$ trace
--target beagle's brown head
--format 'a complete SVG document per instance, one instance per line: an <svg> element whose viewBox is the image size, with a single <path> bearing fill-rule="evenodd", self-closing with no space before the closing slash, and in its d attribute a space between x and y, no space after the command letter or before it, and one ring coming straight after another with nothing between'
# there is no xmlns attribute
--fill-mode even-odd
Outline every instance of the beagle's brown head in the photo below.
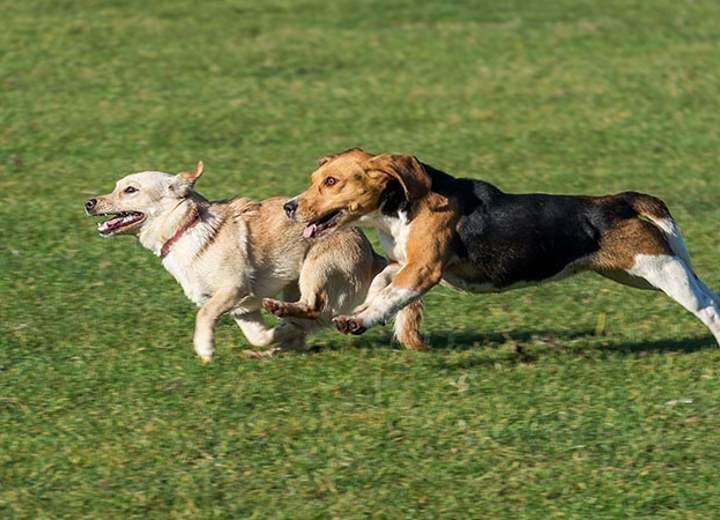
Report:
<svg viewBox="0 0 720 520"><path fill-rule="evenodd" d="M289 217L306 224L303 235L307 238L315 237L353 222L363 216L378 210L392 190L399 191L406 201L412 202L422 198L430 191L431 183L430 177L417 159L413 156L390 154L372 155L358 148L354 148L337 154L323 157L319 160L319 168L312 174L310 187L304 192L286 203L285 210Z"/></svg>

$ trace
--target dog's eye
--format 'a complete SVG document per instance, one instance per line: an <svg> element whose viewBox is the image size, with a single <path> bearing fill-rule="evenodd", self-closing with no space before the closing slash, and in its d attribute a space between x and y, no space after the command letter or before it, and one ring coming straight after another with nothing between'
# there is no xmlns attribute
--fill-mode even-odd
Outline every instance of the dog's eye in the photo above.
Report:
<svg viewBox="0 0 720 520"><path fill-rule="evenodd" d="M138 191L135 187L131 186L129 186L124 189L124 193L130 194Z"/></svg>
<svg viewBox="0 0 720 520"><path fill-rule="evenodd" d="M325 186L332 186L336 184L337 181L338 180L332 177L326 177L323 182Z"/></svg>

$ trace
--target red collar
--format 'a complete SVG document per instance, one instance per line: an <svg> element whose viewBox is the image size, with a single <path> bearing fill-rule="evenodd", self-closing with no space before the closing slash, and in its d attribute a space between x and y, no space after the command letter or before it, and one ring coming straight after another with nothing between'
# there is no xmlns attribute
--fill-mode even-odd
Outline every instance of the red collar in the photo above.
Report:
<svg viewBox="0 0 720 520"><path fill-rule="evenodd" d="M192 213L190 218L183 226L179 228L171 238L164 243L161 249L160 254L160 258L165 258L169 253L171 248L175 242L181 238L183 234L195 225L198 221L200 216L197 208L193 208Z"/></svg>

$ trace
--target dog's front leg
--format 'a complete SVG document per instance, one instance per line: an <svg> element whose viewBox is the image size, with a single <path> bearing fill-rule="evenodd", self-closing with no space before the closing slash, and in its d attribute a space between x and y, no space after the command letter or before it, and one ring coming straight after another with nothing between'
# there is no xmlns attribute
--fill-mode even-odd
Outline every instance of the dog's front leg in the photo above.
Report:
<svg viewBox="0 0 720 520"><path fill-rule="evenodd" d="M392 261L380 272L373 279L364 302L353 310L353 314L356 315L368 308L373 300L386 288L391 284L393 279L401 269L402 265L400 263Z"/></svg>
<svg viewBox="0 0 720 520"><path fill-rule="evenodd" d="M419 298L426 292L440 281L442 277L442 264L438 262L429 264L417 263L408 263L399 271L391 283L364 304L358 312L351 316L338 316L333 320L338 330L343 333L361 334L371 327L379 323L383 324L398 311Z"/></svg>
<svg viewBox="0 0 720 520"><path fill-rule="evenodd" d="M322 299L316 299L313 304L309 304L301 300L294 302L281 301L271 298L264 298L262 304L264 309L274 315L282 318L286 317L309 320L315 320L320 319L322 303Z"/></svg>
<svg viewBox="0 0 720 520"><path fill-rule="evenodd" d="M205 362L211 362L214 351L214 328L220 317L238 306L240 301L240 295L237 288L233 287L232 288L222 289L218 291L201 307L196 316L196 323L194 337L194 349L198 356Z"/></svg>

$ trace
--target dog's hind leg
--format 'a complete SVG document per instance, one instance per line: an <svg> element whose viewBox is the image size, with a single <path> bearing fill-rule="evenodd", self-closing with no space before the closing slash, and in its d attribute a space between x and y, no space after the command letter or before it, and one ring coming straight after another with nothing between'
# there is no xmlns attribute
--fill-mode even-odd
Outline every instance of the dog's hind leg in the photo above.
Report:
<svg viewBox="0 0 720 520"><path fill-rule="evenodd" d="M295 320L282 320L277 326L270 328L267 325L260 312L257 310L249 312L234 312L232 315L236 323L241 329L249 343L255 347L266 347L272 345L280 345L281 350L292 350L303 349L306 335L312 331L313 327Z"/></svg>
<svg viewBox="0 0 720 520"><path fill-rule="evenodd" d="M270 344L275 347L264 351L258 351L246 350L242 353L247 357L252 358L262 358L271 357L282 352L301 351L306 350L306 337L316 329L323 326L318 320L310 320L282 319L278 325L269 331L271 338Z"/></svg>
<svg viewBox="0 0 720 520"><path fill-rule="evenodd" d="M304 350L306 337L318 326L314 321L287 319L283 319L273 328L268 327L259 310L251 311L236 311L232 314L237 324L241 329L249 343L255 347L265 347L273 345L277 347L262 351L254 351L248 350L244 351L244 356L252 358L259 358L270 357L281 352L287 351ZM293 296L299 295L299 289L293 285L283 291L284 295Z"/></svg>
<svg viewBox="0 0 720 520"><path fill-rule="evenodd" d="M265 347L271 344L274 338L273 329L268 327L259 310L248 312L234 311L232 314L233 319L240 328L250 344L256 347Z"/></svg>
<svg viewBox="0 0 720 520"><path fill-rule="evenodd" d="M655 287L661 290L693 314L707 326L720 345L720 307L717 295L708 289L681 257L668 255L636 255L634 266L629 270L629 274L642 278Z"/></svg>
<svg viewBox="0 0 720 520"><path fill-rule="evenodd" d="M650 215L647 208L644 216L650 221L638 219L627 219L606 232L603 238L602 246L595 259L592 269L604 276L634 287L656 289L664 292L703 322L720 345L720 298L701 282L690 266L690 259L677 227L664 206L655 199L647 199L655 205L651 205L646 199L645 203L657 213Z"/></svg>
<svg viewBox="0 0 720 520"><path fill-rule="evenodd" d="M423 302L419 298L399 311L396 315L393 330L395 336L400 343L406 348L414 350L425 351L430 349L420 334L420 326L423 315Z"/></svg>

